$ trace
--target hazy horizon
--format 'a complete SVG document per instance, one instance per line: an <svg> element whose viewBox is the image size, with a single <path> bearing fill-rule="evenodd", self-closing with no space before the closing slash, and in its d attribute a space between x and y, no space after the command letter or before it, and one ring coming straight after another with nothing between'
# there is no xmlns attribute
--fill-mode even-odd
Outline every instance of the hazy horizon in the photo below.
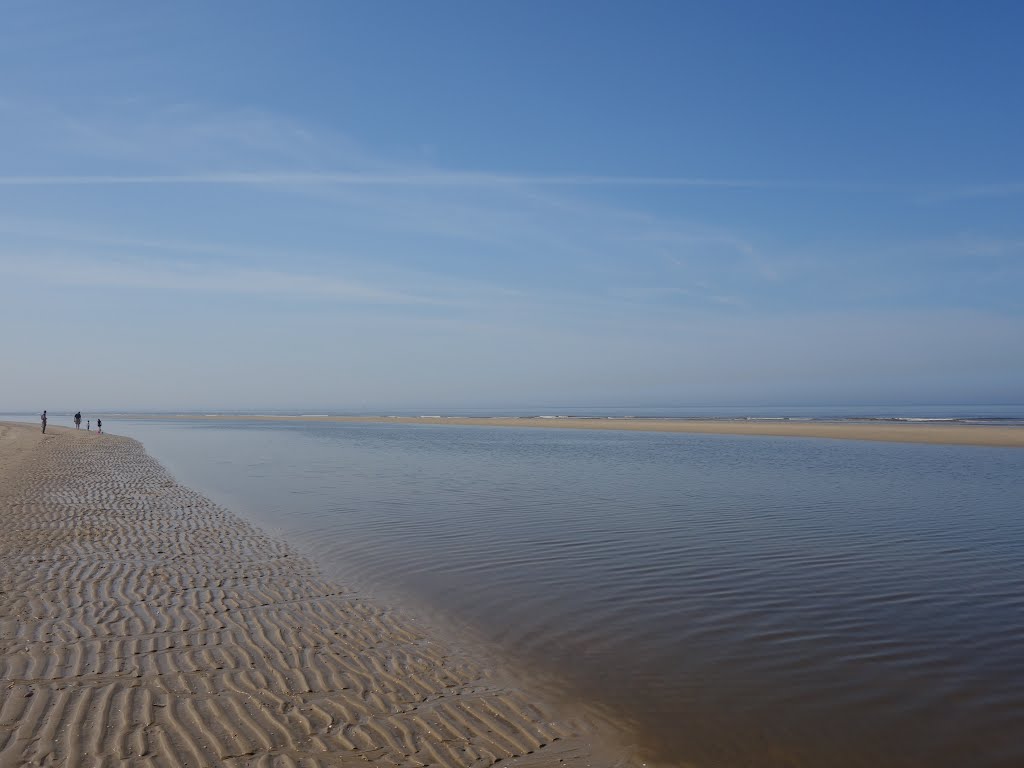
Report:
<svg viewBox="0 0 1024 768"><path fill-rule="evenodd" d="M70 407L58 405L47 409L49 413L69 415L77 411L93 415L204 414L243 415L279 414L286 415L421 415L440 414L521 415L531 412L578 414L610 412L637 413L650 412L654 414L671 411L740 412L736 414L792 410L794 414L808 411L839 412L843 409L863 412L907 409L910 416L916 410L935 409L936 413L950 408L991 409L1024 413L1024 402L966 402L816 402L808 403L774 402L669 404L657 403L548 404L528 403L510 403L482 405L439 404L435 403L401 405L387 404L372 404L353 406L319 404L302 406L260 405L244 408L213 405L181 407L143 407L128 409L105 406ZM34 419L42 409L0 409L0 419L5 415L27 416Z"/></svg>

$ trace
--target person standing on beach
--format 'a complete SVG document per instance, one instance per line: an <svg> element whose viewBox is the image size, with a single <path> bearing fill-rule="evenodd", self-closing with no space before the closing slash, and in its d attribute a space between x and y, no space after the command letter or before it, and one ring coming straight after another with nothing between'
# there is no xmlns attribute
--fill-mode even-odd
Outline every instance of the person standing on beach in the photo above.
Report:
<svg viewBox="0 0 1024 768"><path fill-rule="evenodd" d="M81 417L81 413L77 411L74 417L74 421L76 429L80 429Z"/></svg>
<svg viewBox="0 0 1024 768"><path fill-rule="evenodd" d="M42 433L45 434L47 422L47 412L48 411L44 410L41 415Z"/></svg>
<svg viewBox="0 0 1024 768"><path fill-rule="evenodd" d="M87 420L87 431L91 431L91 421L89 420Z"/></svg>
<svg viewBox="0 0 1024 768"><path fill-rule="evenodd" d="M102 434L102 420L98 418L97 423L98 433Z"/></svg>

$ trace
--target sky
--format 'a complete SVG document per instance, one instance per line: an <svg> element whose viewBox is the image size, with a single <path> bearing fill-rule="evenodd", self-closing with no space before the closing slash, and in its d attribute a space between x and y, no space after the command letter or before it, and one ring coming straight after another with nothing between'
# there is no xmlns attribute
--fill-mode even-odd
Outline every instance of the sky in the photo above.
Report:
<svg viewBox="0 0 1024 768"><path fill-rule="evenodd" d="M831 3L543 2L263 2L91 3L7 0L0 10L0 409L351 409L573 406L1024 402L1024 45L1024 6L1010 2Z"/></svg>

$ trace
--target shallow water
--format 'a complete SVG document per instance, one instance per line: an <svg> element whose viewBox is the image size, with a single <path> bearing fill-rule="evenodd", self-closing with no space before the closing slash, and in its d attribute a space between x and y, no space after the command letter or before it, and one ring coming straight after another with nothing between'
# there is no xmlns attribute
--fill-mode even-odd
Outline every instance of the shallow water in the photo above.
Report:
<svg viewBox="0 0 1024 768"><path fill-rule="evenodd" d="M1024 450L737 436L353 423L153 422L109 420L108 430L136 437L180 479L298 543L340 580L377 589L466 625L552 682L611 708L635 722L639 742L670 762L736 766L1020 766L1024 758Z"/></svg>

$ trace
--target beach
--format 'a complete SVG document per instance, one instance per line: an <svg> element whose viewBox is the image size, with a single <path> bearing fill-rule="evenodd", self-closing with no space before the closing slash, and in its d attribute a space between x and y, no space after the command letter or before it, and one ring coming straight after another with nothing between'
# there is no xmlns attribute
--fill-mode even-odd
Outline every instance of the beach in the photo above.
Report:
<svg viewBox="0 0 1024 768"><path fill-rule="evenodd" d="M324 578L317 566L290 547L174 480L134 439L50 426L46 435L30 425L0 423L0 671L0 765L99 765L121 760L140 765L181 765L592 766L631 765L595 721L511 683L481 661L438 640L407 617Z"/></svg>
<svg viewBox="0 0 1024 768"><path fill-rule="evenodd" d="M845 421L793 421L781 419L753 420L543 417L382 416L284 416L272 415L120 414L111 418L183 419L213 421L280 421L380 423L465 426L609 430L778 437L827 438L831 439L999 447L1024 447L1024 428L1009 426L938 423L933 422Z"/></svg>

